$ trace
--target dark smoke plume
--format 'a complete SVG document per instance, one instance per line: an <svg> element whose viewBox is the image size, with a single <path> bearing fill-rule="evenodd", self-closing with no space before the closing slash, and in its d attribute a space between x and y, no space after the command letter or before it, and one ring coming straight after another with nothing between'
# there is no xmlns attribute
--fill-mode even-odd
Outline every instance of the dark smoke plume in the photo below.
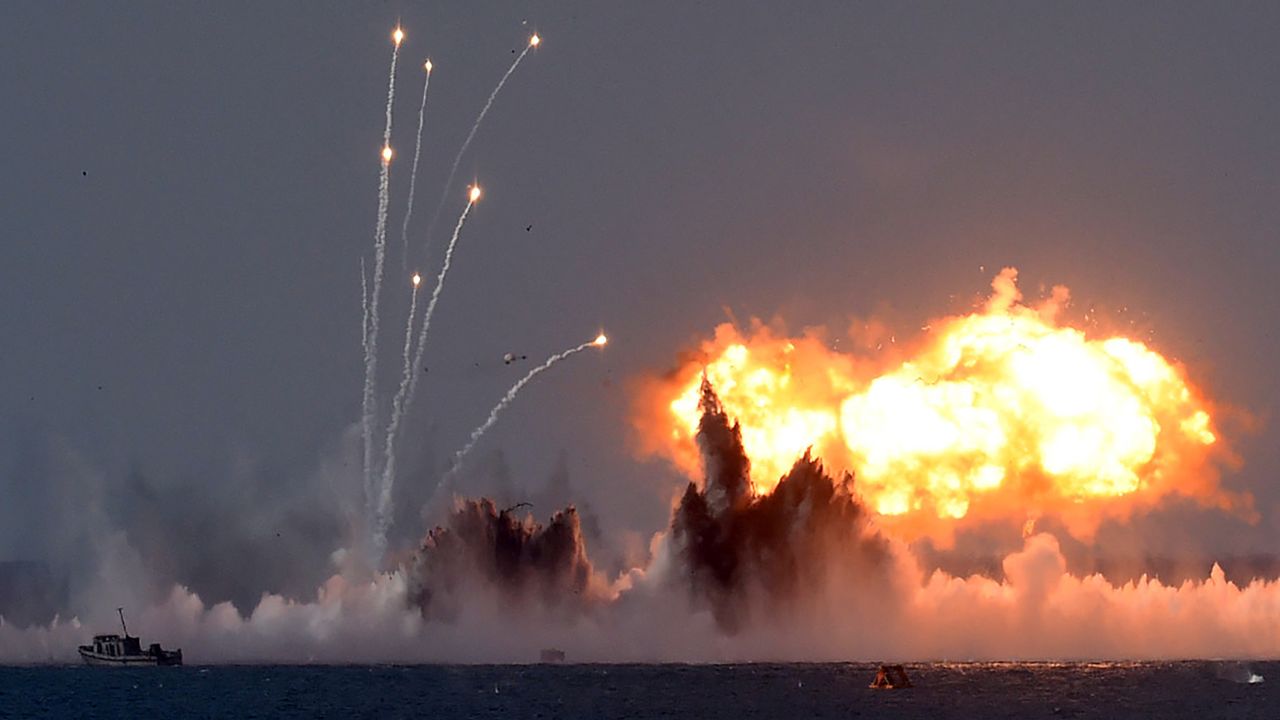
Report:
<svg viewBox="0 0 1280 720"><path fill-rule="evenodd" d="M469 601L477 592L494 591L506 609L538 608L573 616L591 603L597 581L585 546L578 514L573 505L555 514L545 528L528 517L516 517L518 507L500 510L487 498L460 501L446 524L429 532L413 559L410 571L410 602L421 610L425 618L449 620L456 616L461 603Z"/></svg>
<svg viewBox="0 0 1280 720"><path fill-rule="evenodd" d="M853 492L853 476L847 473L838 481L826 474L821 461L805 453L769 494L756 495L749 478L750 463L743 448L739 424L731 423L710 383L704 378L701 390L701 418L697 438L703 457L705 478L702 489L690 482L672 518L672 540L678 559L679 580L685 582L695 601L710 607L721 630L732 633L748 624L753 606L774 616L818 589L834 570L849 578L873 580L889 555L885 541L867 526L867 512Z"/></svg>
<svg viewBox="0 0 1280 720"><path fill-rule="evenodd" d="M884 540L867 526L867 513L853 492L853 477L846 473L837 481L826 473L821 462L806 452L771 492L757 495L750 481L750 462L742 446L740 427L729 419L710 384L704 379L700 406L702 413L697 439L703 455L705 476L702 486L690 482L672 517L670 541L675 561L671 580L690 594L696 606L709 607L722 631L732 633L744 628L757 610L776 620L780 612L797 609L834 580L870 584L876 582L889 554ZM409 567L410 601L428 619L453 620L464 604L495 595L506 610L543 609L571 618L607 598L606 583L596 574L588 555L579 514L573 506L555 514L545 527L518 513L520 506L500 511L491 499L462 500L445 525L429 532Z"/></svg>

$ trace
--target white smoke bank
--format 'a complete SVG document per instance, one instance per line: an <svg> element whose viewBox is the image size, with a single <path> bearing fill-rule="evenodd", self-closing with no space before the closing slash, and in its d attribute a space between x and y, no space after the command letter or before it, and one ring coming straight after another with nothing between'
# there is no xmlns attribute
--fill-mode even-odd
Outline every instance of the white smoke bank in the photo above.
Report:
<svg viewBox="0 0 1280 720"><path fill-rule="evenodd" d="M553 514L541 526L517 508L499 510L487 499L457 504L449 533L434 531L423 540L440 562L402 557L399 571L377 574L365 561L361 527L349 528L350 549L334 551L333 539L289 546L291 562L330 558L317 588L262 593L254 603L207 602L187 585L164 580L143 559L168 537L122 532L102 509L108 497L102 476L60 447L45 475L50 492L25 503L44 518L50 537L27 537L50 545L50 557L75 559L70 612L45 625L23 626L0 619L0 663L77 662L76 648L97 633L117 631L114 607L125 606L131 630L146 641L181 648L190 663L533 662L543 647L561 647L573 661L690 661L954 660L1270 658L1280 655L1280 580L1231 583L1217 565L1203 578L1171 586L1149 576L1118 585L1101 575L1072 575L1057 537L1034 533L1002 560L1002 579L927 571L908 545L884 538L873 522L856 524L858 537L881 538L853 563L847 555L850 502L816 460L804 456L772 494L753 496L723 492L742 483L748 471L737 431L721 411L704 418L706 463L711 475L686 489L669 530L655 534L645 560L617 577L606 578L590 562L586 538L572 509ZM316 475L313 490L330 493L351 521L363 520L358 473L362 427L354 424ZM444 605L423 602L422 587L445 588L433 596L460 600ZM210 560L224 546L204 536ZM700 496L709 500L707 513L693 512ZM1257 682L1251 670L1239 682ZM711 539L691 545L693 535Z"/></svg>
<svg viewBox="0 0 1280 720"><path fill-rule="evenodd" d="M852 590L841 577L770 618L762 618L732 636L719 631L709 612L693 608L673 581L663 535L655 545L656 558L646 570L636 570L615 583L616 596L607 604L572 618L538 611L514 612L495 595L477 595L448 622L429 622L409 603L407 578L399 571L359 581L335 574L307 601L267 593L248 615L239 614L228 602L208 606L195 594L177 585L163 601L129 615L131 627L147 641L182 648L190 663L284 662L293 663L402 662L533 662L540 647L560 647L578 661L903 660L1261 658L1280 655L1280 581L1255 581L1243 586L1227 581L1218 567L1204 580L1170 587L1150 578L1116 586L1099 575L1078 577L1065 572L1066 563L1056 539L1045 533L1027 538L1024 548L1004 558L1005 580L957 577L939 571L926 575L902 546L895 546L891 583L887 588ZM70 619L27 629L0 623L0 663L74 662L76 647L94 633L114 630Z"/></svg>

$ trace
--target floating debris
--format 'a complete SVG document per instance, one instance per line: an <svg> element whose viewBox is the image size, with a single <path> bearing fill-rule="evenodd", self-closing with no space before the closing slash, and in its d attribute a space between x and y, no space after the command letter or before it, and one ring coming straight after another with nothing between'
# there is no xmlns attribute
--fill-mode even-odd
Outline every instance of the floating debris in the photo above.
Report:
<svg viewBox="0 0 1280 720"><path fill-rule="evenodd" d="M869 687L873 689L893 689L910 688L912 685L902 664L895 665L881 665L874 680Z"/></svg>

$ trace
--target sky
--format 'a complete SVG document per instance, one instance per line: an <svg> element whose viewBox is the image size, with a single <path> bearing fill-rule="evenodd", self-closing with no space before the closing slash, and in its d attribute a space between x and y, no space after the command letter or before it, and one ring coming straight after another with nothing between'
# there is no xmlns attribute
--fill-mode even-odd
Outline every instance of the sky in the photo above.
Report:
<svg viewBox="0 0 1280 720"><path fill-rule="evenodd" d="M1256 495L1261 518L1253 527L1211 512L1175 513L1142 524L1153 544L1192 544L1216 553L1266 553L1280 538L1280 450L1269 440L1280 397L1274 371L1280 260L1280 70L1273 47L1280 23L1275 5L936 3L149 3L114 4L13 3L0 10L0 183L0 558L61 563L94 533L119 530L156 550L147 561L216 600L313 585L343 534L334 485L359 480L345 447L361 410L360 259L371 248L391 27L405 26L393 145L407 158L424 57L435 63L409 260L400 274L399 238L408 163L393 164L387 333L402 327L412 268L432 278L470 181L486 190L468 221L433 327L420 402L409 420L404 506L433 486L441 465L531 362L608 331L610 347L569 360L531 385L478 448L468 480L478 491L503 480L532 496L558 474L568 474L571 500L587 504L615 553L665 526L681 475L663 462L635 458L627 397L634 378L661 373L725 319L758 317L841 332L853 317L885 312L908 326L970 307L1001 266L1018 266L1025 290L1067 284L1080 311L1093 305L1187 367L1194 382L1253 419L1229 438L1243 461L1223 482ZM451 161L489 93L533 30L545 37L504 88L459 167L459 179L431 226ZM420 536L411 510L399 530ZM506 351L530 360L505 366Z"/></svg>

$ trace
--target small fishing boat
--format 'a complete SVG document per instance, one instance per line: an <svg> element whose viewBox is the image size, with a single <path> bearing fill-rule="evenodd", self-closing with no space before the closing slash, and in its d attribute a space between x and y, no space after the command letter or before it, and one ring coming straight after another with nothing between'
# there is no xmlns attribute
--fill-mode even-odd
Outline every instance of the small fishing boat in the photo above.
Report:
<svg viewBox="0 0 1280 720"><path fill-rule="evenodd" d="M157 643L153 643L144 650L138 637L130 636L127 631L122 608L118 608L124 636L113 634L94 635L92 644L79 646L78 650L81 657L88 666L179 666L183 664L182 650L165 650Z"/></svg>

